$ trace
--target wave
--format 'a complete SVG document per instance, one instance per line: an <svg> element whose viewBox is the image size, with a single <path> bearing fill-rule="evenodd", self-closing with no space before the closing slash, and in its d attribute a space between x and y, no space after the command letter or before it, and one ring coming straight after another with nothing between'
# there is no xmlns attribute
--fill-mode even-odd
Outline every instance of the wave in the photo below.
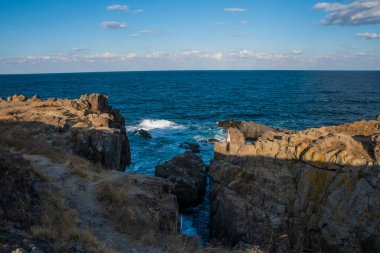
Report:
<svg viewBox="0 0 380 253"><path fill-rule="evenodd" d="M182 125L178 124L175 122L163 119L156 120L150 119L143 119L136 125L131 126L127 126L127 130L130 131L141 129L148 130L146 131L157 129L184 129L186 128Z"/></svg>

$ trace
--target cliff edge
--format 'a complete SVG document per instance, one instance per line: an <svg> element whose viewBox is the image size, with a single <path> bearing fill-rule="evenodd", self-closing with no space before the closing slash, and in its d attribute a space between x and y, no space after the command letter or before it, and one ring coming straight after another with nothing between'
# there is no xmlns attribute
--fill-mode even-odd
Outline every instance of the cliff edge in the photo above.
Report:
<svg viewBox="0 0 380 253"><path fill-rule="evenodd" d="M61 149L68 151L85 158L95 163L101 164L105 169L120 170L124 171L126 166L130 164L131 160L130 149L124 119L119 112L108 105L108 100L106 96L99 94L86 94L77 99L58 99L54 98L43 100L36 96L29 99L23 95L15 95L10 97L6 100L0 98L0 119L1 133L3 142L9 142L14 144L16 141L21 142L40 142Z"/></svg>
<svg viewBox="0 0 380 253"><path fill-rule="evenodd" d="M380 252L380 118L375 120L362 121L336 126L309 129L297 132L276 130L268 128L261 132L254 143L246 143L245 136L241 131L235 128L228 128L228 136L224 143L215 143L214 149L215 157L210 167L211 181L211 189L210 196L212 205L211 218L211 235L231 245L239 243L255 244L266 250L273 252Z"/></svg>

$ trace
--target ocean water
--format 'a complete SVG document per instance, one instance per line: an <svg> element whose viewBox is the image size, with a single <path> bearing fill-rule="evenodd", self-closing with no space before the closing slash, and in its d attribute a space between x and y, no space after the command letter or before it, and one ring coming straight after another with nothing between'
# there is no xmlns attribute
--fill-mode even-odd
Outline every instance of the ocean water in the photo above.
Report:
<svg viewBox="0 0 380 253"><path fill-rule="evenodd" d="M16 93L31 96L38 93L42 98L57 97L77 98L83 93L102 93L108 95L110 104L115 108L119 109L126 119L132 154L132 165L125 171L153 175L155 166L184 151L177 146L186 141L199 143L201 147L201 155L207 164L213 156L213 145L206 142L208 138L224 139L224 131L216 126L216 121L228 119L256 121L270 126L297 129L337 124L364 119L371 119L380 113L380 71L170 71L161 71L159 72L125 72L23 75L0 75L0 96L6 97ZM207 196L202 204L186 212L183 217L182 233L199 236L205 242L208 238L209 203ZM148 140L132 134L133 130L142 128L152 133L153 139Z"/></svg>

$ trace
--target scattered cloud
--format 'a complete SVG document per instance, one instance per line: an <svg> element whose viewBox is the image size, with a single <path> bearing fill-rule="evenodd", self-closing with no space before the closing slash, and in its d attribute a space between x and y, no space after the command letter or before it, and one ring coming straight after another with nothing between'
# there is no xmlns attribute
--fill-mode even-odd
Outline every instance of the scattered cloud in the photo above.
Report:
<svg viewBox="0 0 380 253"><path fill-rule="evenodd" d="M108 6L105 8L110 11L116 10L123 11L127 11L128 13L129 9L129 6L127 5L123 5L116 4Z"/></svg>
<svg viewBox="0 0 380 253"><path fill-rule="evenodd" d="M380 34L376 33L357 33L359 34L355 34L355 37L370 39L380 39Z"/></svg>
<svg viewBox="0 0 380 253"><path fill-rule="evenodd" d="M293 50L292 49L291 54L296 55L302 55L303 53L303 51L301 50Z"/></svg>
<svg viewBox="0 0 380 253"><path fill-rule="evenodd" d="M356 0L346 4L338 3L333 3L321 2L314 5L314 9L322 10L327 14L326 18L320 22L324 25L357 25L376 24L380 23L380 0Z"/></svg>
<svg viewBox="0 0 380 253"><path fill-rule="evenodd" d="M145 10L141 9L131 10L128 5L125 5L115 4L113 5L107 6L106 9L110 11L122 11L127 12L140 13L144 11Z"/></svg>
<svg viewBox="0 0 380 253"><path fill-rule="evenodd" d="M248 23L246 20L242 20L241 19L240 24L245 25L249 24Z"/></svg>
<svg viewBox="0 0 380 253"><path fill-rule="evenodd" d="M215 60L220 60L223 58L223 54L220 52L206 52L194 49L190 49L192 50L185 50L182 52L182 56L184 56L187 58L191 58L195 57L198 58L205 58Z"/></svg>
<svg viewBox="0 0 380 253"><path fill-rule="evenodd" d="M246 12L246 9L242 8L224 8L224 11L229 12Z"/></svg>
<svg viewBox="0 0 380 253"><path fill-rule="evenodd" d="M72 48L71 51L76 52L83 52L89 50L86 48Z"/></svg>
<svg viewBox="0 0 380 253"><path fill-rule="evenodd" d="M153 30L140 30L140 31L130 34L133 37L150 36L157 36L161 34L160 32Z"/></svg>
<svg viewBox="0 0 380 253"><path fill-rule="evenodd" d="M109 21L105 21L101 23L100 26L104 28L115 29L125 28L129 25L128 24L123 22Z"/></svg>

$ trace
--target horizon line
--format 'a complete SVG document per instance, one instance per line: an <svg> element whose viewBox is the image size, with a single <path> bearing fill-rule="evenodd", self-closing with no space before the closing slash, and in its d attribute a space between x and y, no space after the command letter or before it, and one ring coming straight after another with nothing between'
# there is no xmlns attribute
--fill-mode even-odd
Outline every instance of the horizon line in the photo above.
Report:
<svg viewBox="0 0 380 253"><path fill-rule="evenodd" d="M40 72L32 73L34 72L26 73L0 73L0 76L11 75L38 75L61 74L79 74L102 73L119 73L132 72L130 73L137 72L212 72L231 71L231 72L235 71L239 72L260 71L281 71L288 72L292 71L307 72L307 71L312 72L319 72L317 71L326 72L376 72L380 71L380 69L367 69L369 70L363 69L211 69L207 70L197 69L186 69L182 70L126 70L104 71L81 71L75 72L77 71L71 72Z"/></svg>

